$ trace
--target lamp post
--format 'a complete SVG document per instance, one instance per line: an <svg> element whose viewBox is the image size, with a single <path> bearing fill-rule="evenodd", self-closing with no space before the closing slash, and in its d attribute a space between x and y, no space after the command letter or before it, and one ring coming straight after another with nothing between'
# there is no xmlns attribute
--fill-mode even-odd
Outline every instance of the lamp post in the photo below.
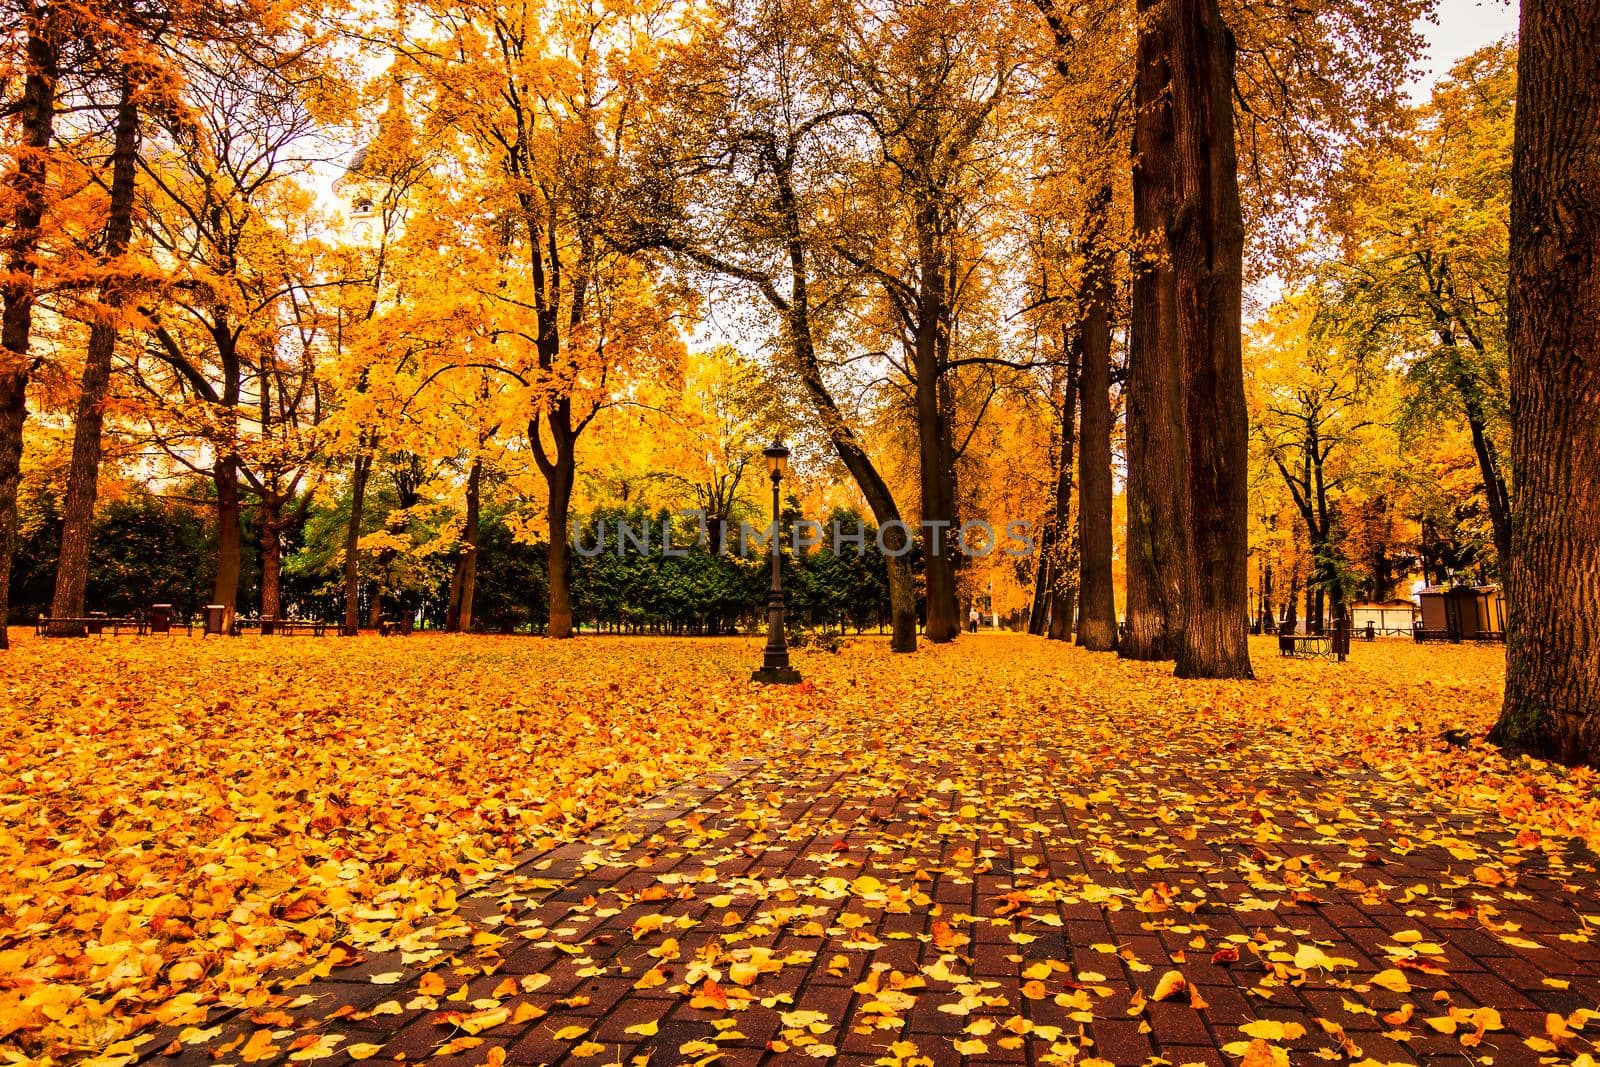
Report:
<svg viewBox="0 0 1600 1067"><path fill-rule="evenodd" d="M795 684L801 681L799 672L790 666L785 630L785 611L781 579L780 484L785 472L790 451L778 438L763 451L772 485L772 524L770 540L771 564L771 581L768 610L768 637L761 668L752 673L752 681L765 684Z"/></svg>

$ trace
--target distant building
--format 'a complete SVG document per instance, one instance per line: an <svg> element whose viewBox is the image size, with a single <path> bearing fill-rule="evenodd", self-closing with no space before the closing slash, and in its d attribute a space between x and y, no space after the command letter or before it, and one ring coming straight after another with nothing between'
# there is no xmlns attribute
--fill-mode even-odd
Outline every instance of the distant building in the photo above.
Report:
<svg viewBox="0 0 1600 1067"><path fill-rule="evenodd" d="M1500 587L1495 585L1477 586L1459 585L1427 587L1419 591L1420 617L1415 630L1416 640L1481 641L1505 641L1505 610Z"/></svg>
<svg viewBox="0 0 1600 1067"><path fill-rule="evenodd" d="M1358 603L1351 608L1351 628L1354 635L1361 636L1370 626L1375 636L1413 636L1414 624L1418 610L1417 605L1410 600L1397 599L1392 600Z"/></svg>

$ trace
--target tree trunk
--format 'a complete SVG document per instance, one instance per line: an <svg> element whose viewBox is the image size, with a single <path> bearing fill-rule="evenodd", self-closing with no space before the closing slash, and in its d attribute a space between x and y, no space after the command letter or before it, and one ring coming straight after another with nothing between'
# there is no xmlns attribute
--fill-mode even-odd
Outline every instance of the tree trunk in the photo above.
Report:
<svg viewBox="0 0 1600 1067"><path fill-rule="evenodd" d="M1292 629L1298 628L1299 580L1298 571L1291 571L1289 590L1285 602L1285 612L1283 621L1289 623Z"/></svg>
<svg viewBox="0 0 1600 1067"><path fill-rule="evenodd" d="M1523 0L1511 198L1509 323L1513 494L1512 547L1508 577L1507 674L1504 707L1490 738L1502 744L1575 763L1600 764L1600 637L1595 606L1600 603L1600 421L1594 414L1600 407L1600 217L1593 202L1600 185L1600 49L1594 48L1594 27L1600 24L1600 0Z"/></svg>
<svg viewBox="0 0 1600 1067"><path fill-rule="evenodd" d="M1049 623L1046 637L1050 640L1070 641L1076 607L1077 589L1071 584L1058 586L1052 593Z"/></svg>
<svg viewBox="0 0 1600 1067"><path fill-rule="evenodd" d="M564 639L572 636L571 572L569 531L568 527L571 495L575 479L575 455L570 445L564 448L558 445L554 466L554 475L548 480L549 496L547 514L550 530L548 567L549 615L547 634L550 638Z"/></svg>
<svg viewBox="0 0 1600 1067"><path fill-rule="evenodd" d="M1273 586L1274 576L1271 558L1263 557L1261 590L1259 612L1259 617L1264 623L1274 618L1273 602L1274 590Z"/></svg>
<svg viewBox="0 0 1600 1067"><path fill-rule="evenodd" d="M953 640L960 632L959 607L956 594L954 556L954 505L949 466L949 426L940 395L941 370L937 352L938 317L924 308L914 344L916 425L918 437L921 500L922 552L926 591L924 633L931 642L941 643Z"/></svg>
<svg viewBox="0 0 1600 1067"><path fill-rule="evenodd" d="M359 602L360 578L359 544L364 513L364 499L374 460L370 452L364 449L355 456L352 472L350 513L345 538L343 574L344 584L344 633L354 636L360 632L360 606Z"/></svg>
<svg viewBox="0 0 1600 1067"><path fill-rule="evenodd" d="M452 632L471 632L480 529L480 511L482 462L474 458L466 485L465 510L461 547L452 576L451 593L446 629Z"/></svg>
<svg viewBox="0 0 1600 1067"><path fill-rule="evenodd" d="M1176 315L1176 285L1168 236L1174 208L1172 179L1174 136L1167 51L1171 34L1169 10L1160 0L1139 0L1140 27L1137 59L1133 178L1134 227L1150 258L1134 275L1127 395L1127 635L1117 648L1123 657L1140 660L1173 659L1183 627L1183 583L1189 557L1186 436Z"/></svg>
<svg viewBox="0 0 1600 1067"><path fill-rule="evenodd" d="M1493 441L1489 438L1481 403L1461 386L1470 434L1479 468L1501 575L1505 577L1512 550L1513 526L1509 496Z"/></svg>
<svg viewBox="0 0 1600 1067"><path fill-rule="evenodd" d="M1089 249L1091 279L1086 287L1088 297L1078 336L1082 359L1079 531L1079 560L1080 566L1078 644L1091 651L1113 651L1118 644L1112 573L1112 501L1110 371L1110 281L1097 249ZM1105 191L1104 200L1110 201L1110 190Z"/></svg>
<svg viewBox="0 0 1600 1067"><path fill-rule="evenodd" d="M851 474L871 510L886 549L891 611L891 652L914 653L917 647L916 593L910 555L912 544L892 492L840 411L823 378L814 343L809 312L809 277L806 247L800 233L796 202L784 172L777 176L787 232L786 238L789 255L790 298L775 305L784 313L791 352L805 388L838 457Z"/></svg>
<svg viewBox="0 0 1600 1067"><path fill-rule="evenodd" d="M1033 596L1027 622L1027 631L1030 635L1043 636L1046 631L1049 603L1049 593L1052 582L1051 567L1049 561L1051 530L1047 528L1043 533L1039 542Z"/></svg>
<svg viewBox="0 0 1600 1067"><path fill-rule="evenodd" d="M242 554L241 506L237 457L229 455L218 457L212 471L217 495L218 542L216 575L212 602L224 606L223 621L225 629L232 624L236 611Z"/></svg>
<svg viewBox="0 0 1600 1067"><path fill-rule="evenodd" d="M1177 287L1177 311L1188 432L1189 556L1184 591L1184 622L1175 671L1179 677L1252 678L1245 624L1248 608L1248 429L1242 370L1241 319L1243 230L1238 190L1232 109L1234 45L1215 0L1170 0L1172 38L1169 50L1175 138L1173 256Z"/></svg>
<svg viewBox="0 0 1600 1067"><path fill-rule="evenodd" d="M1067 328L1062 328L1062 339L1067 361L1059 428L1060 445L1053 515L1046 548L1050 583L1046 592L1048 609L1043 631L1048 640L1070 640L1072 636L1078 576L1069 565L1072 522L1072 500L1080 391L1079 387L1083 350Z"/></svg>
<svg viewBox="0 0 1600 1067"><path fill-rule="evenodd" d="M281 619L282 501L275 492L264 492L258 512L261 565L261 618Z"/></svg>
<svg viewBox="0 0 1600 1067"><path fill-rule="evenodd" d="M117 275L131 240L138 144L138 113L129 79L124 75L116 118L108 215L101 264L108 274L100 287L102 311L91 327L74 423L73 446L63 504L63 525L51 611L52 619L81 618L85 611L85 595L93 517L102 452L103 406L107 395L118 333L115 317L122 305L124 284ZM83 633L81 624L51 625L52 634Z"/></svg>
<svg viewBox="0 0 1600 1067"><path fill-rule="evenodd" d="M48 153L52 138L59 53L52 9L42 5L29 11L25 49L26 71L16 113L21 135L17 146L7 152L13 168L7 180L13 200L10 239L5 246L4 274L0 276L0 648L8 648L9 586L17 533L17 496L20 483L28 379L32 371L31 332L38 247L48 199Z"/></svg>

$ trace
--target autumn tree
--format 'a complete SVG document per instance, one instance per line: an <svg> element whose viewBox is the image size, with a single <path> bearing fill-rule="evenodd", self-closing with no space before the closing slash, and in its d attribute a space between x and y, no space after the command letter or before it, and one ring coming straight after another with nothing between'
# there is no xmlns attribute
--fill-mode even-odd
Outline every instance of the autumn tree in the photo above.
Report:
<svg viewBox="0 0 1600 1067"><path fill-rule="evenodd" d="M1593 416L1600 404L1600 215L1594 211L1594 190L1600 187L1600 51L1593 46L1593 27L1600 23L1600 5L1593 0L1526 0L1522 8L1511 198L1509 308L1513 491L1506 692L1501 715L1491 735L1498 742L1575 762L1600 762L1600 641L1595 637L1595 605L1600 602L1600 420Z"/></svg>
<svg viewBox="0 0 1600 1067"><path fill-rule="evenodd" d="M333 186L349 211L348 236L339 244L346 261L335 270L346 281L334 300L333 370L337 409L330 426L335 451L349 457L349 513L344 545L344 629L349 634L359 630L360 542L367 487L395 418L407 414L406 398L396 394L397 373L411 357L406 344L395 345L381 313L398 302L413 299L437 264L433 255L417 260L417 236L407 235L413 213L430 192L436 157L424 145L410 118L399 77L391 70L374 85L372 96L382 92L385 104L374 127Z"/></svg>
<svg viewBox="0 0 1600 1067"><path fill-rule="evenodd" d="M128 369L143 398L142 413L153 441L178 463L209 478L214 488L218 531L218 562L214 596L231 620L237 601L246 487L258 494L263 532L263 613L278 614L276 579L285 507L303 508L300 494L321 443L312 429L323 414L315 364L329 326L312 294L328 282L317 275L309 194L295 181L301 166L296 153L316 123L300 82L306 58L285 50L271 66L259 56L221 48L194 58L187 73L195 110L172 113L164 122L164 139L141 158L151 201L141 215L157 264L168 275L143 309L152 326Z"/></svg>
<svg viewBox="0 0 1600 1067"><path fill-rule="evenodd" d="M723 7L717 24L718 46L688 49L677 58L672 80L679 93L669 134L652 157L659 171L640 190L649 194L649 211L634 221L645 242L661 247L700 269L749 287L777 317L784 359L839 460L852 477L886 538L893 651L916 651L916 597L902 512L893 490L824 372L823 347L849 288L828 265L831 240L822 205L838 161L831 142L854 116L854 108L838 95L818 67L818 28L788 3L768 2Z"/></svg>
<svg viewBox="0 0 1600 1067"><path fill-rule="evenodd" d="M1327 308L1327 292L1311 287L1286 296L1254 330L1247 365L1252 422L1268 463L1278 475L1301 522L1311 555L1315 593L1307 619L1310 630L1323 632L1325 619L1345 616L1349 566L1341 543L1342 505L1351 491L1380 478L1381 457L1397 455L1398 443L1385 428L1391 419L1380 398L1394 386L1384 367L1363 362L1358 347L1345 339Z"/></svg>
<svg viewBox="0 0 1600 1067"><path fill-rule="evenodd" d="M51 611L51 633L62 635L81 632L81 625L71 620L83 617L92 521L100 468L103 426L113 360L131 281L126 263L133 232L140 107L136 94L141 90L137 75L126 64L116 76L118 86L109 169L109 193L99 265L107 272L99 287L98 306L87 344L73 429L73 450L63 503L63 527Z"/></svg>
<svg viewBox="0 0 1600 1067"><path fill-rule="evenodd" d="M1506 285L1515 55L1511 42L1499 42L1463 58L1435 88L1430 101L1407 116L1410 126L1405 135L1351 153L1332 204L1329 222L1340 251L1332 265L1339 277L1342 317L1361 327L1362 342L1379 358L1402 360L1406 367L1406 416L1420 427L1438 429L1448 421L1463 421L1469 432L1500 560L1509 559L1512 532L1509 489L1503 454L1510 431L1506 375Z"/></svg>
<svg viewBox="0 0 1600 1067"><path fill-rule="evenodd" d="M671 35L676 14L670 4L606 7L581 0L549 7L520 0L449 1L426 5L427 24L396 46L427 81L430 105L444 127L459 129L463 166L482 176L482 196L492 207L484 228L496 229L515 270L477 283L492 318L497 349L487 361L521 388L526 441L545 482L548 535L549 636L563 638L572 634L570 512L576 482L579 440L599 412L617 401L629 369L681 359L670 302L660 300L650 268L629 244L618 241L622 179L646 120L645 84L656 61L656 37Z"/></svg>
<svg viewBox="0 0 1600 1067"><path fill-rule="evenodd" d="M993 177L1000 166L997 119L1022 60L1009 46L1002 13L990 6L954 1L931 4L891 4L883 11L859 11L833 35L831 44L845 89L873 138L873 154L860 162L842 196L831 247L876 287L889 313L885 317L899 358L887 360L909 385L917 442L925 597L925 635L935 643L954 639L962 626L956 598L957 550L950 533L961 525L956 511L957 397L961 368L983 364L984 354L961 352L960 323L981 288L981 230Z"/></svg>
<svg viewBox="0 0 1600 1067"><path fill-rule="evenodd" d="M1118 633L1112 574L1112 433L1111 384L1113 320L1125 222L1115 148L1126 134L1125 82L1128 74L1122 49L1105 45L1116 40L1120 11L1083 4L1068 7L1049 0L1034 0L1049 31L1051 65L1060 77L1055 106L1078 119L1075 142L1057 165L1073 173L1074 235L1069 260L1074 266L1072 345L1080 379L1078 563L1080 604L1077 639L1081 647L1107 652L1117 647Z"/></svg>
<svg viewBox="0 0 1600 1067"><path fill-rule="evenodd" d="M17 31L7 37L22 38L21 54L12 65L20 76L21 92L15 99L6 99L6 148L5 199L0 205L0 243L3 247L4 273L0 278L0 418L0 649L8 645L5 629L8 613L10 573L17 532L17 491L20 480L27 387L36 359L31 347L39 259L52 198L50 156L56 117L56 94L64 47L71 28L67 16L53 0L19 4Z"/></svg>

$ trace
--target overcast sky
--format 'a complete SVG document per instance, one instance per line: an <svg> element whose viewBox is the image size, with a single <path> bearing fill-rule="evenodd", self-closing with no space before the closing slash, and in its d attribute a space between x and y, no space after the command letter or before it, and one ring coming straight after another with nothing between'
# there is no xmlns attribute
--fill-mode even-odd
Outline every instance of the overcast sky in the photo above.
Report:
<svg viewBox="0 0 1600 1067"><path fill-rule="evenodd" d="M1422 22L1420 28L1429 45L1429 53L1420 64L1419 76L1407 87L1414 98L1425 99L1434 81L1448 70L1454 61L1516 30L1518 21L1517 4L1503 0L1439 0L1437 24Z"/></svg>

